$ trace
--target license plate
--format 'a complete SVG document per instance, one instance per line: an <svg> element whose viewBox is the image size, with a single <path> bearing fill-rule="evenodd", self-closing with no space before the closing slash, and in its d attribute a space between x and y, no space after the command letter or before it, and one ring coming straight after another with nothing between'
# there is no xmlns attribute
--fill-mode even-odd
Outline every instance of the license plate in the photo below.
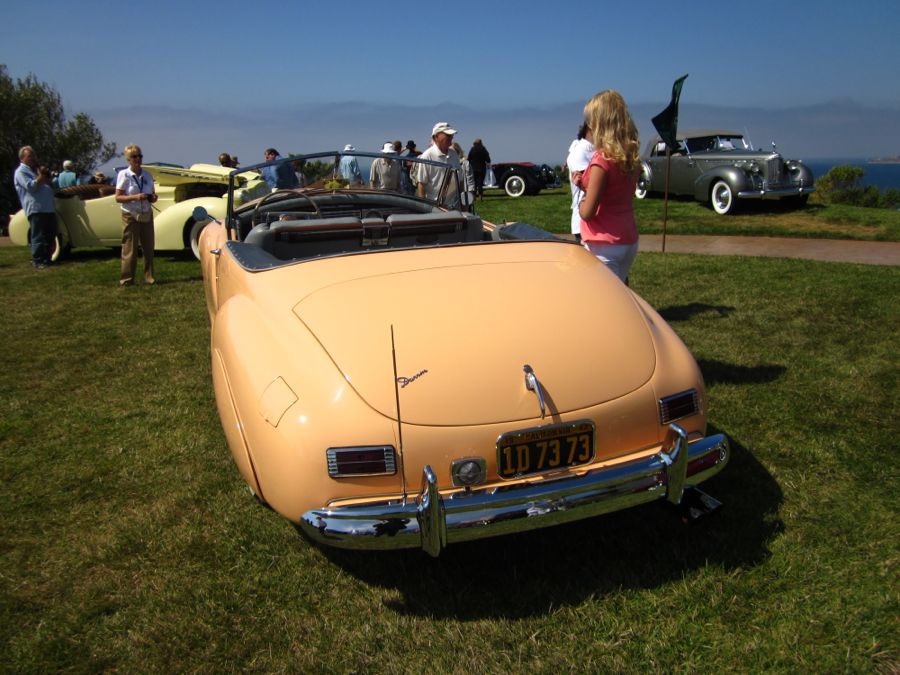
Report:
<svg viewBox="0 0 900 675"><path fill-rule="evenodd" d="M499 437L497 443L499 477L507 479L589 463L594 455L594 423L588 419L580 421L546 426L508 432Z"/></svg>

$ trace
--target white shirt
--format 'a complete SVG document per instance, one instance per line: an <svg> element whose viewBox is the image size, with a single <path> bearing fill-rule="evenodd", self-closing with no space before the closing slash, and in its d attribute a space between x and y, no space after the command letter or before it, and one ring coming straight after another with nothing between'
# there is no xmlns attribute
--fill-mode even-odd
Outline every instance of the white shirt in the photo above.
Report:
<svg viewBox="0 0 900 675"><path fill-rule="evenodd" d="M123 190L125 195L133 195L141 193L154 194L154 183L152 175L147 170L142 170L141 174L137 175L128 167L119 172L117 176L116 187L117 190ZM149 200L142 200L119 203L122 210L135 214L152 212L152 206Z"/></svg>
<svg viewBox="0 0 900 675"><path fill-rule="evenodd" d="M459 180L455 182L453 175L449 177L444 203L449 208L459 208L460 202L457 184L461 185L464 180L460 172L461 166L459 156L451 147L445 155L433 144L418 157L423 159L441 162L448 164L457 170L456 176ZM441 184L448 172L439 167L422 164L415 164L411 176L417 184L425 184L425 198L438 201Z"/></svg>
<svg viewBox="0 0 900 675"><path fill-rule="evenodd" d="M573 140L569 148L566 163L570 175L570 183L572 198L571 232L579 235L581 220L578 207L584 196L584 192L571 178L572 171L585 171L595 151L593 144L585 138Z"/></svg>

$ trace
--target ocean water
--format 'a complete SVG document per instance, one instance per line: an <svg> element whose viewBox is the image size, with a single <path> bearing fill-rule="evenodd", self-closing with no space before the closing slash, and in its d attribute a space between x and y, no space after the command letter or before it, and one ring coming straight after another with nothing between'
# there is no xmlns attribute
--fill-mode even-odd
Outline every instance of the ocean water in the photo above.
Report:
<svg viewBox="0 0 900 675"><path fill-rule="evenodd" d="M900 189L900 163L892 164L867 163L864 158L823 158L804 160L804 162L812 171L816 179L826 174L833 166L848 165L862 168L865 172L861 182L863 186L875 186L882 190L889 188Z"/></svg>

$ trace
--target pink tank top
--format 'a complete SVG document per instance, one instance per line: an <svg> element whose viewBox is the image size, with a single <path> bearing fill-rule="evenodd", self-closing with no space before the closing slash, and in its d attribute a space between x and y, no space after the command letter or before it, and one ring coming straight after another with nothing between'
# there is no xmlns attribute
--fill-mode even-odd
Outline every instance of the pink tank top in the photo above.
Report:
<svg viewBox="0 0 900 675"><path fill-rule="evenodd" d="M627 175L621 171L616 163L606 159L599 150L593 156L582 178L582 185L586 193L590 182L591 167L598 166L606 170L607 174L605 185L597 211L587 220L582 219L581 224L582 240L616 244L632 244L638 241L638 234L634 216L633 201L637 178L636 174Z"/></svg>

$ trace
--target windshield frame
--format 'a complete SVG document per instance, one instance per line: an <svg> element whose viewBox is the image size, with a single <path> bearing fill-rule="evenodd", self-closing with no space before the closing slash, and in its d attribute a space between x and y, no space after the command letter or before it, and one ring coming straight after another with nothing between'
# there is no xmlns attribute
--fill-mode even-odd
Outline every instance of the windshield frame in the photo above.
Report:
<svg viewBox="0 0 900 675"><path fill-rule="evenodd" d="M348 186L339 169L341 158L349 156L374 160L379 159L408 162L412 167L417 164L432 166L444 171L440 182L437 198L424 197L399 191L387 190L383 191L425 201L441 208L452 209L459 209L462 192L462 178L452 165L445 162L391 153L383 153L352 150L333 150L313 153L288 155L271 161L235 168L228 175L226 221L230 232L234 223L235 203L234 192L241 187L243 181L239 175L254 171L262 175L265 168L278 166L299 161L320 161L331 158L333 162L331 172L326 181L338 181L338 185L331 187L299 187L295 189L312 193L336 193L342 191L371 190L367 182L359 186Z"/></svg>

